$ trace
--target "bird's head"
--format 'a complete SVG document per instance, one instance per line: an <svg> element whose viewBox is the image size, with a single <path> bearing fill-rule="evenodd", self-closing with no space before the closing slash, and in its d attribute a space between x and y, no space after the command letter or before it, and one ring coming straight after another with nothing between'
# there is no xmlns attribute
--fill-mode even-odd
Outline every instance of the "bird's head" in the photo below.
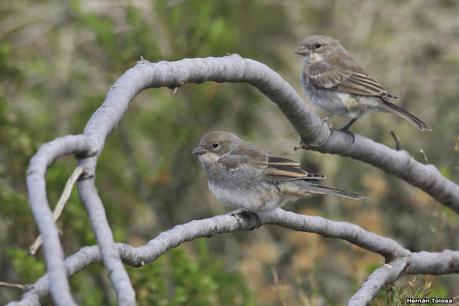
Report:
<svg viewBox="0 0 459 306"><path fill-rule="evenodd" d="M345 50L338 41L330 37L322 35L312 35L305 38L299 45L295 52L297 54L305 57L305 59L310 63L315 63L323 60L334 54L335 52Z"/></svg>
<svg viewBox="0 0 459 306"><path fill-rule="evenodd" d="M219 131L212 131L207 133L202 136L199 142L192 151L192 155L193 154L197 155L201 163L207 165L216 162L220 158L229 154L242 140L236 135L232 133L225 132Z"/></svg>

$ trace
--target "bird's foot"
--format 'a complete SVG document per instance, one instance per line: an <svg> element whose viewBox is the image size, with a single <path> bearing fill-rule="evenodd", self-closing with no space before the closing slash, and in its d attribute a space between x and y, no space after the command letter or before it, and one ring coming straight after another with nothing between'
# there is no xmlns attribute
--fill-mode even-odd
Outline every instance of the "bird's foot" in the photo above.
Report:
<svg viewBox="0 0 459 306"><path fill-rule="evenodd" d="M311 146L302 141L299 141L301 142L293 147L294 151L301 150L299 149L310 150L311 148Z"/></svg>
<svg viewBox="0 0 459 306"><path fill-rule="evenodd" d="M347 134L347 135L351 137L351 143L352 145L355 141L355 137L353 133L349 131L349 129L359 118L360 117L357 117L353 118L345 125L341 128L337 130L340 131Z"/></svg>
<svg viewBox="0 0 459 306"><path fill-rule="evenodd" d="M254 225L249 229L252 230L259 228L262 225L260 217L254 212L248 209L244 208L240 208L232 211L228 213L230 215L236 218L239 225L242 226L242 220L244 220L250 224Z"/></svg>
<svg viewBox="0 0 459 306"><path fill-rule="evenodd" d="M346 128L342 128L340 129L331 129L332 132L330 136L336 131L342 132L349 136L351 141L350 141L352 145L355 141L355 137L354 134L347 129Z"/></svg>

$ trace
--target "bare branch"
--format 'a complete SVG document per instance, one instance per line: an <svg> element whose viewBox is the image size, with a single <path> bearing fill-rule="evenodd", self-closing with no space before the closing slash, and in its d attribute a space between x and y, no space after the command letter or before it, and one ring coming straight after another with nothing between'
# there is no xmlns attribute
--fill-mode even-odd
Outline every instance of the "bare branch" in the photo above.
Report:
<svg viewBox="0 0 459 306"><path fill-rule="evenodd" d="M253 85L275 103L284 114L302 138L303 146L320 152L336 154L348 157L368 163L396 176L425 191L438 201L459 213L459 186L443 177L435 166L421 164L406 152L402 151L397 151L362 136L356 135L354 144L350 144L346 134L338 131L332 134L327 125L320 120L291 86L278 74L265 65L254 60L242 58L238 55L231 55L218 58L209 57L204 58L185 59L173 62L164 61L156 63L141 60L119 78L109 91L103 104L92 117L85 128L85 134L95 140L100 151L108 134L119 121L127 109L128 105L132 98L142 90L149 87L166 87L173 88L180 87L187 83L201 83L206 81L223 82L243 82Z"/></svg>
<svg viewBox="0 0 459 306"><path fill-rule="evenodd" d="M54 140L41 146L37 153L31 159L27 175L27 181L29 200L33 215L44 241L45 257L50 279L50 288L54 302L58 305L76 305L71 295L69 286L65 271L63 250L59 240L58 234L46 196L45 177L47 167L56 159L62 156L74 153L90 156L95 154L96 150L92 141L85 136L79 135L77 136L67 136L60 138Z"/></svg>
<svg viewBox="0 0 459 306"><path fill-rule="evenodd" d="M29 290L31 287L31 285L25 284L21 284L5 282L0 281L0 287L10 288L17 289L24 291Z"/></svg>
<svg viewBox="0 0 459 306"><path fill-rule="evenodd" d="M419 150L419 151L423 157L425 164L428 164L429 162L428 158L424 150L422 149Z"/></svg>
<svg viewBox="0 0 459 306"><path fill-rule="evenodd" d="M395 145L395 149L396 151L400 151L401 149L401 144L400 139L397 134L393 131L390 131L391 136L394 138Z"/></svg>
<svg viewBox="0 0 459 306"><path fill-rule="evenodd" d="M409 264L406 269L406 274L433 274L438 275L452 273L459 273L459 251L445 250L439 253L435 253L423 251L414 253L411 254Z"/></svg>
<svg viewBox="0 0 459 306"><path fill-rule="evenodd" d="M387 261L391 260L398 257L410 254L410 252L392 239L380 236L364 230L359 226L345 222L341 222L331 221L318 216L310 216L302 215L279 209L274 212L266 214L265 213L259 214L264 223L275 224L295 230L316 233L326 237L342 239L368 250L379 254L385 257Z"/></svg>
<svg viewBox="0 0 459 306"><path fill-rule="evenodd" d="M349 301L348 306L361 306L368 305L383 287L385 285L393 282L404 275L413 274L434 274L439 275L459 272L459 251L445 250L439 253L427 252L424 251L412 253L408 256L399 258L377 269L373 272Z"/></svg>
<svg viewBox="0 0 459 306"><path fill-rule="evenodd" d="M445 251L438 253L427 252L411 253L390 239L382 237L345 222L337 222L318 217L305 216L278 209L273 211L258 214L262 224L275 224L291 229L323 234L324 232L327 237L341 239L346 236L348 241L374 252L373 246L362 246L360 241L369 241L374 238L379 239L387 247L381 252L385 254L392 252L399 254L399 258L389 264L393 267L385 266L382 271L376 270L369 279L378 281L387 279L394 282L392 275L396 275L391 270L398 271L398 262L406 261L406 269L397 274L397 278L407 274L442 274L459 272L459 252ZM255 218L249 219L241 218L226 214L200 220L194 220L182 225L178 225L167 231L163 232L143 246L135 247L120 243L116 244L119 253L124 263L138 267L153 261L170 249L175 247L184 242L198 238L212 236L216 234L241 230L250 230L257 226ZM65 263L68 275L72 275L92 263L101 259L98 246L83 247L82 249L65 259ZM44 275L34 284L32 289L24 294L21 301L8 304L9 305L39 305L39 299L45 296L48 292L48 275ZM369 296L362 288L358 293L362 296Z"/></svg>
<svg viewBox="0 0 459 306"><path fill-rule="evenodd" d="M83 167L76 167L67 181L63 191L57 203L53 212L53 218L56 223L61 214L71 194L74 185L77 180L83 172ZM42 244L42 240L40 234L35 240L31 246L30 245L29 251L31 255L35 255L38 250Z"/></svg>
<svg viewBox="0 0 459 306"><path fill-rule="evenodd" d="M88 264L87 258L93 260L100 259L99 249L121 305L135 305L135 294L121 260L126 260L129 264L149 262L170 248L184 241L196 238L203 232L206 236L225 231L245 228L247 222L241 222L234 228L234 217L225 216L218 217L223 224L215 224L213 218L191 226L191 222L184 228L177 227L165 234L161 234L148 245L138 248L115 244L105 213L103 205L94 184L95 169L98 157L103 148L106 137L119 122L126 111L131 100L141 91L150 87L162 87L177 88L187 83L201 83L206 81L225 82L242 82L251 84L276 103L302 138L302 147L326 153L338 154L371 164L399 177L409 183L422 189L441 203L459 213L459 186L443 177L435 166L419 163L405 151L396 151L357 134L354 143L350 145L346 134L340 132L330 133L330 129L308 107L292 87L275 72L262 63L235 55L218 58L185 59L174 62L151 63L143 59L120 77L109 91L103 104L93 115L84 129L84 135L63 137L43 145L31 161L27 179L30 204L44 242L44 248L49 277L36 283L36 287L24 295L24 300L34 305L38 303L38 297L47 292L48 285L56 305L74 305L65 273L65 266L69 275ZM80 159L79 164L84 170L84 178L78 182L79 192L88 212L99 248L88 248L63 262L63 252L47 201L44 176L48 167L57 157L73 153ZM382 255L388 260L395 260L406 257L418 264L418 273L432 273L438 271L457 271L457 252L447 253L426 253L418 258L394 241L365 231L357 226L340 222L334 222L318 217L303 217L280 210L260 214L262 222L281 225L292 229L315 232L328 237L340 238ZM423 260L432 257L450 261L446 267L440 261L433 267ZM390 279L376 276L370 279ZM172 231L181 235L170 236Z"/></svg>
<svg viewBox="0 0 459 306"><path fill-rule="evenodd" d="M348 303L348 306L364 306L369 304L383 287L387 284L393 282L399 278L408 264L408 257L403 257L395 260L389 264L386 264L379 268L374 271L362 285L360 289L352 296Z"/></svg>
<svg viewBox="0 0 459 306"><path fill-rule="evenodd" d="M78 186L81 198L84 203L90 219L102 257L104 263L109 273L110 278L117 295L119 305L136 305L135 296L135 292L129 279L129 277L123 265L117 248L114 241L112 232L109 226L106 216L104 207L100 198L94 185L94 177L85 180L79 181Z"/></svg>

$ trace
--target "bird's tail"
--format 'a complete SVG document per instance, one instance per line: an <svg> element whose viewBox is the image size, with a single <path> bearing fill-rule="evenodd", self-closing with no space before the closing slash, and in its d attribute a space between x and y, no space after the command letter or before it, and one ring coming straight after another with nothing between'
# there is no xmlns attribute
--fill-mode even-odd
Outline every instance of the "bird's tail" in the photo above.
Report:
<svg viewBox="0 0 459 306"><path fill-rule="evenodd" d="M386 110L408 121L422 131L430 131L432 130L430 126L422 120L401 107L397 105L387 101L384 101L383 105L385 110Z"/></svg>
<svg viewBox="0 0 459 306"><path fill-rule="evenodd" d="M282 189L288 193L301 197L305 197L316 194L323 195L335 196L344 198L355 199L359 200L360 199L365 198L364 196L351 192L346 191L325 186L314 184L307 182L300 183L299 181L294 182L296 183L291 182L282 184Z"/></svg>
<svg viewBox="0 0 459 306"><path fill-rule="evenodd" d="M355 193L342 190L325 186L315 185L310 185L309 190L314 193L319 194L334 196L345 198L354 199L360 199L364 198L363 196Z"/></svg>

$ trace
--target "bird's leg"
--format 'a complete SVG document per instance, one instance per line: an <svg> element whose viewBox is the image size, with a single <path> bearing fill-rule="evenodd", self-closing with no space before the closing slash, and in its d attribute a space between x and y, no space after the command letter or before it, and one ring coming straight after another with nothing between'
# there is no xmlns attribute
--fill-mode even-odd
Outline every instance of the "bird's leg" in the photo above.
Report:
<svg viewBox="0 0 459 306"><path fill-rule="evenodd" d="M357 118L352 118L348 123L338 130L345 133L346 133L351 136L352 140L351 143L354 143L355 141L355 137L353 133L349 131L349 129L353 124L354 123L359 119Z"/></svg>
<svg viewBox="0 0 459 306"><path fill-rule="evenodd" d="M260 217L254 212L246 208L240 208L227 213L230 215L234 217L238 220L238 223L240 223L239 218L246 219L249 223L251 220L255 220L254 223L256 224L251 230L259 228L262 225Z"/></svg>

